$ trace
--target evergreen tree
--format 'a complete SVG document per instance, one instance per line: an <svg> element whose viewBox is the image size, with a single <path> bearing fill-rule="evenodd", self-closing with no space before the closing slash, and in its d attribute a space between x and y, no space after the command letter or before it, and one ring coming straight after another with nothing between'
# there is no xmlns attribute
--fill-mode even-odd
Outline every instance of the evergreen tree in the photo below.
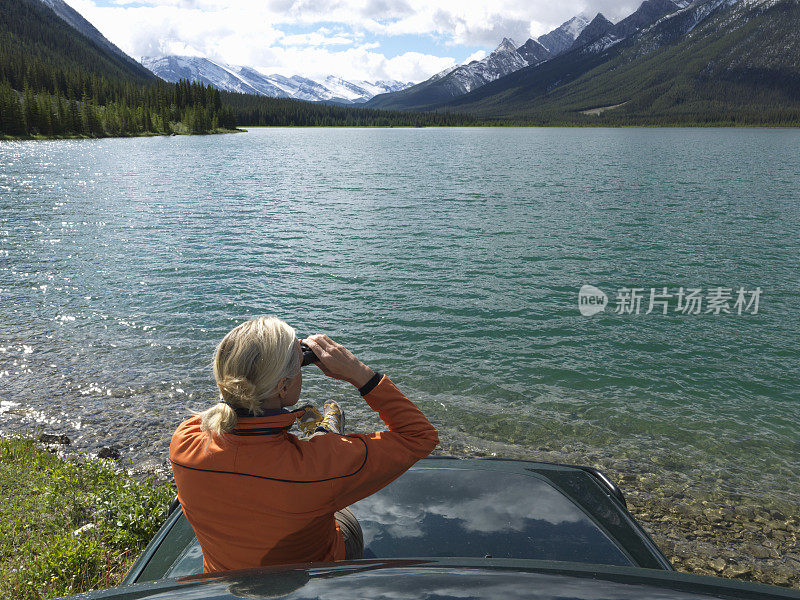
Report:
<svg viewBox="0 0 800 600"><path fill-rule="evenodd" d="M59 91L56 96L56 117L54 121L54 132L57 134L62 134L66 132L67 122L67 110L63 99Z"/></svg>
<svg viewBox="0 0 800 600"><path fill-rule="evenodd" d="M53 135L53 125L52 104L48 96L40 95L37 98L38 130L41 135L49 136Z"/></svg>
<svg viewBox="0 0 800 600"><path fill-rule="evenodd" d="M0 85L0 134L14 136L22 136L26 134L25 120L23 110L16 93L6 81Z"/></svg>
<svg viewBox="0 0 800 600"><path fill-rule="evenodd" d="M25 87L23 94L23 101L26 129L29 134L38 133L39 120L38 109L38 104L34 95L30 87Z"/></svg>
<svg viewBox="0 0 800 600"><path fill-rule="evenodd" d="M104 134L104 131L97 110L97 108L89 98L85 98L82 104L82 115L85 126L86 133L93 136L100 136Z"/></svg>
<svg viewBox="0 0 800 600"><path fill-rule="evenodd" d="M69 103L67 114L67 130L72 133L80 135L86 133L85 125L79 110L77 101L72 100Z"/></svg>

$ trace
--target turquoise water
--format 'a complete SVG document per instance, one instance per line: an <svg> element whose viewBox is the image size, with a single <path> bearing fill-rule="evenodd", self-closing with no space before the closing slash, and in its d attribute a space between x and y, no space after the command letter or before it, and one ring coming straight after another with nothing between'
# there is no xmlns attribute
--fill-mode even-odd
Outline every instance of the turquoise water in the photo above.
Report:
<svg viewBox="0 0 800 600"><path fill-rule="evenodd" d="M237 322L258 314L278 314L304 334L327 331L376 368L387 373L433 417L446 439L466 439L475 448L505 440L529 451L576 451L618 462L621 469L643 469L692 482L708 475L727 492L796 500L800 491L800 328L796 306L800 284L800 132L788 130L488 129L263 129L227 136L0 143L0 426L5 432L36 428L64 432L88 450L117 442L130 460L163 459L169 434L190 408L200 408L215 399L209 364L215 343ZM624 288L708 288L763 289L757 314L679 314L645 313L617 315L612 310L617 289ZM307 370L304 388L308 399L346 398L351 424L375 424L359 399L340 384ZM591 318L579 314L578 290L586 283L607 292L613 305Z"/></svg>

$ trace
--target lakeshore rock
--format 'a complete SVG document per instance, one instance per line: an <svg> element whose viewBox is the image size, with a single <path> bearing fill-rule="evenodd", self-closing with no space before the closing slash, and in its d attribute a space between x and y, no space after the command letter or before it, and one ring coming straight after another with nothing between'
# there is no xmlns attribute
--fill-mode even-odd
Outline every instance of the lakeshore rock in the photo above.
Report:
<svg viewBox="0 0 800 600"><path fill-rule="evenodd" d="M154 478L161 481L168 482L171 480L171 471L168 464L163 460L153 458L149 458L132 465L129 472L133 478L142 479Z"/></svg>
<svg viewBox="0 0 800 600"><path fill-rule="evenodd" d="M120 450L118 446L112 445L113 446L102 447L98 453L98 458L108 458L116 460L120 459Z"/></svg>
<svg viewBox="0 0 800 600"><path fill-rule="evenodd" d="M60 435L43 433L39 435L38 440L39 442L47 444L56 444L67 445L71 444L71 440L68 436L61 434Z"/></svg>
<svg viewBox="0 0 800 600"><path fill-rule="evenodd" d="M722 572L726 565L726 561L721 558L716 558L711 561L711 567L718 573Z"/></svg>

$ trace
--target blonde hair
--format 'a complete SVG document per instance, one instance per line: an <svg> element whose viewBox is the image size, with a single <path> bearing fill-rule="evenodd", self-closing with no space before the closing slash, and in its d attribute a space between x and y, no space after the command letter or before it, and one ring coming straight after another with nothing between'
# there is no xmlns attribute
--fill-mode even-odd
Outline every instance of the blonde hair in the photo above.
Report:
<svg viewBox="0 0 800 600"><path fill-rule="evenodd" d="M297 375L301 365L296 346L297 337L294 329L277 317L258 317L238 325L226 335L216 348L213 364L213 373L222 398L218 403L200 414L202 429L212 436L220 437L234 429L238 421L234 407L244 409L258 416L262 413L262 402L275 394L283 380Z"/></svg>

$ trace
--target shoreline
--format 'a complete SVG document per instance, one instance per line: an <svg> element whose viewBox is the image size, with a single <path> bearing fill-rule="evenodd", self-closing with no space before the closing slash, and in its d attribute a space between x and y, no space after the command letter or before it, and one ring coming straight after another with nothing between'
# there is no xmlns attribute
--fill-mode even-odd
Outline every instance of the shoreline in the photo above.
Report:
<svg viewBox="0 0 800 600"><path fill-rule="evenodd" d="M140 134L95 136L79 135L59 135L47 136L39 135L23 137L0 135L0 142L39 141L119 139L135 138L189 136L206 136L239 133L247 133L249 129L287 128L292 129L454 129L462 128L477 129L509 129L513 128L528 129L612 129L616 130L637 129L661 129L670 130L685 129L698 130L702 129L715 130L800 130L800 124L776 124L764 123L746 124L722 122L718 123L670 123L655 124L639 123L621 124L562 122L548 123L528 123L511 121L506 123L500 122L482 124L448 125L427 125L423 126L403 125L238 125L236 129L211 131L202 133L177 132L165 133L144 132Z"/></svg>
<svg viewBox="0 0 800 600"><path fill-rule="evenodd" d="M47 136L43 135L25 136L16 136L0 135L0 141L43 141L66 140L91 140L114 139L153 137L198 136L211 135L219 135L235 133L246 133L246 130L238 128L234 129L220 129L199 133L192 133L180 131L175 131L168 133L144 132L139 134L119 135L90 136L86 135L57 135Z"/></svg>
<svg viewBox="0 0 800 600"><path fill-rule="evenodd" d="M603 471L618 485L626 497L629 511L644 528L678 571L754 582L800 589L800 512L796 506L780 501L758 502L751 498L728 493L693 493L691 484L666 480L660 473L643 470L626 470L626 465L615 464L613 457L605 458L586 454L577 449L570 452L538 450L468 436L457 439L443 431L442 440L432 456L449 455L464 458L487 456L593 466ZM117 465L134 479L141 480L156 478L164 484L173 485L171 473L164 459L150 459L131 468L125 468L125 457L115 445L101 450L100 455L115 459ZM56 436L52 436L48 445L51 449L64 448L63 441L59 444ZM79 447L69 446L69 453L85 457L89 455Z"/></svg>
<svg viewBox="0 0 800 600"><path fill-rule="evenodd" d="M59 449L69 439L64 436L53 436L53 440L62 444L49 444L28 436L14 436L0 438L0 487L4 503L4 524L0 531L0 597L10 600L51 598L119 585L122 578L167 517L169 503L174 493L163 481L154 481L152 477L135 478L114 461L90 456L81 452L66 454Z"/></svg>

